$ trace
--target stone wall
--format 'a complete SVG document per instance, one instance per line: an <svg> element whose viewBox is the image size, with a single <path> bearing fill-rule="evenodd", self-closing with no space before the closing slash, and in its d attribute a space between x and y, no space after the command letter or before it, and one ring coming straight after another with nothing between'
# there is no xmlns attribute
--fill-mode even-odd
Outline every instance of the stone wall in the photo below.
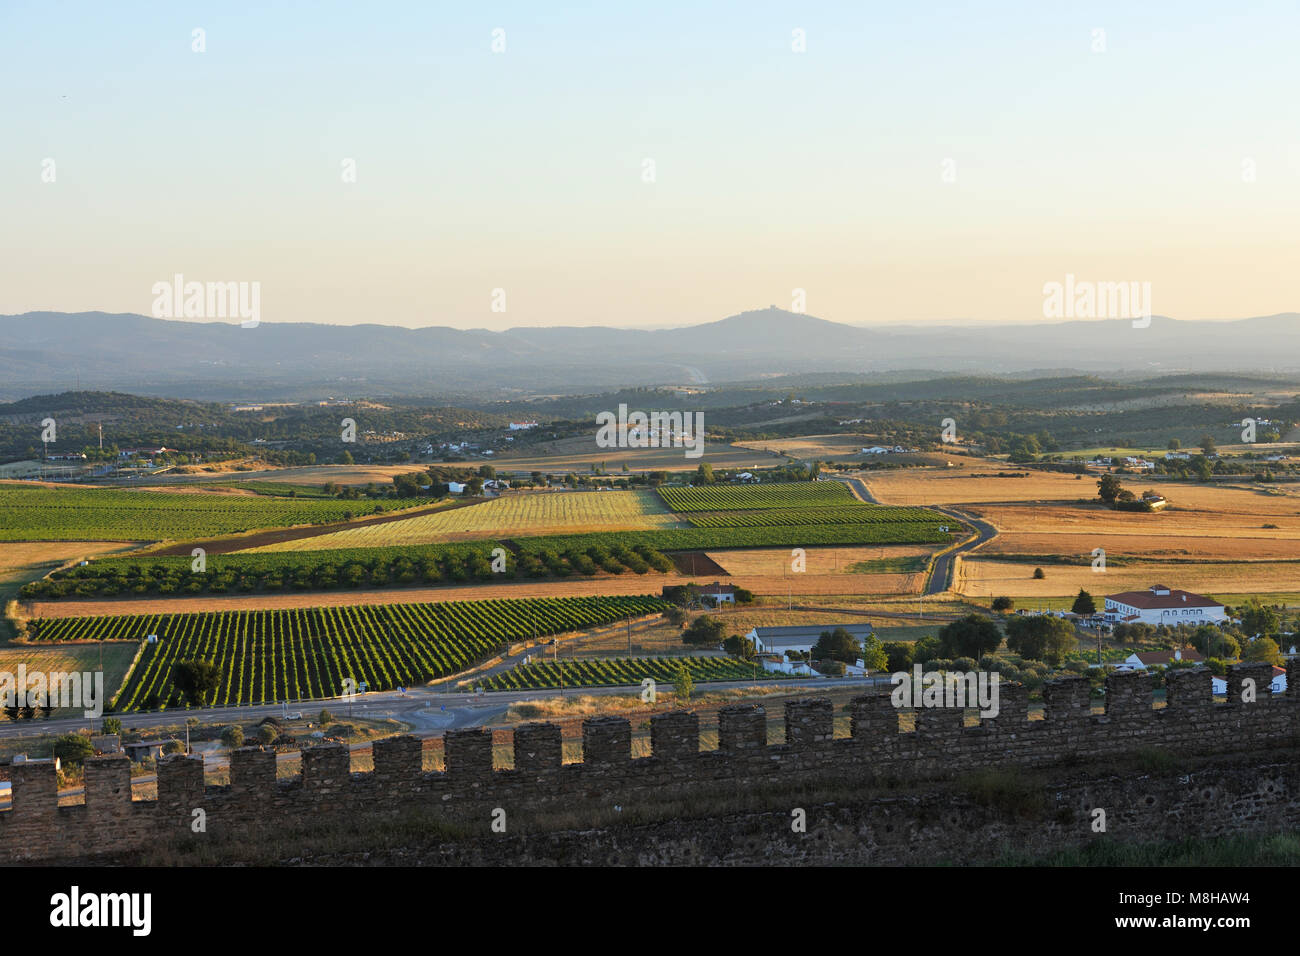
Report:
<svg viewBox="0 0 1300 956"><path fill-rule="evenodd" d="M785 703L786 744L767 744L765 710L756 703L733 704L719 710L719 749L700 752L698 716L685 711L651 718L652 757L631 758L631 723L623 717L597 717L583 722L583 761L562 765L559 727L544 723L524 724L514 731L514 770L493 769L491 732L483 730L450 731L445 736L446 771L424 772L419 739L404 735L375 743L373 772L350 774L348 750L331 744L304 752L300 776L277 781L274 754L251 747L233 752L229 786L203 786L201 761L179 754L158 762L158 800L132 802L127 757L118 755L87 759L85 805L59 808L52 764L0 765L0 778L13 782L12 809L0 813L0 852L8 860L83 859L102 854L121 856L147 843L190 834L199 810L208 833L236 839L284 820L313 815L338 822L376 820L411 809L431 811L449 820L483 819L495 808L517 811L624 806L689 797L693 791L745 791L762 785L823 781L863 783L884 777L921 783L987 768L1099 765L1123 753L1159 747L1177 755L1247 754L1262 757L1278 747L1300 744L1297 661L1288 666L1288 695L1270 696L1267 665L1239 665L1229 675L1229 704L1213 702L1208 671L1201 669L1167 673L1167 706L1154 710L1149 676L1117 673L1108 678L1105 715L1090 714L1086 679L1068 677L1045 686L1045 719L1029 720L1027 696L1020 685L1001 685L999 715L968 727L957 709L920 709L912 732L901 732L898 712L883 693L852 700L850 738L833 738L833 707L826 699L806 698ZM1244 703L1240 689L1253 680L1256 700Z"/></svg>

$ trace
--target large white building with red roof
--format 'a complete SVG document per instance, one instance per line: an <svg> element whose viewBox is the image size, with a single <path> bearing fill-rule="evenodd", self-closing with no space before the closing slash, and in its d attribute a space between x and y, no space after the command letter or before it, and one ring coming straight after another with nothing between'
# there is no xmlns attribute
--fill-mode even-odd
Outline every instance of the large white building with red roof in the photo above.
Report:
<svg viewBox="0 0 1300 956"><path fill-rule="evenodd" d="M1222 623L1227 617L1224 606L1210 598L1158 584L1143 591L1125 592L1105 597L1104 617L1113 623L1140 623L1159 625Z"/></svg>

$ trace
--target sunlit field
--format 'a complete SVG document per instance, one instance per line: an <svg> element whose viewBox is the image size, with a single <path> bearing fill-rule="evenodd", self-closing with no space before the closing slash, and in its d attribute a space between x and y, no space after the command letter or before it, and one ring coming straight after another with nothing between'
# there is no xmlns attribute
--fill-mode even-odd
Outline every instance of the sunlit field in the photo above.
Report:
<svg viewBox="0 0 1300 956"><path fill-rule="evenodd" d="M485 537L503 537L685 527L653 492L642 490L625 491L558 491L513 493L472 506L417 516L410 519L350 529L254 549L261 551L288 551L420 544Z"/></svg>

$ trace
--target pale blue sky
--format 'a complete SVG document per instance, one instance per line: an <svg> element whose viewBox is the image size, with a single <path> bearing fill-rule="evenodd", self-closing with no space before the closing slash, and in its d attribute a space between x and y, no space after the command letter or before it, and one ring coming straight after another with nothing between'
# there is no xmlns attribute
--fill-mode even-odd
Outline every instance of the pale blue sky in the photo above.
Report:
<svg viewBox="0 0 1300 956"><path fill-rule="evenodd" d="M376 3L34 3L0 1L0 313L39 309L149 312L153 283L183 272L187 279L260 281L264 321L390 322L404 325L669 324L711 320L748 308L790 304L793 288L806 289L808 312L845 322L1041 320L1042 285L1070 273L1103 281L1150 280L1154 311L1182 318L1222 318L1300 309L1300 65L1296 3L1257 3L1244 13L1211 3L816 4L788 3L522 4ZM490 312L492 289L506 289L507 313ZM806 30L807 53L791 52L793 29ZM356 159L357 182L341 182L343 159ZM193 28L206 30L206 53L191 51ZM492 29L505 29L506 52L492 53ZM1105 30L1105 53L1092 52L1094 28ZM41 182L43 160L54 159L55 182ZM656 182L642 182L643 160L655 161Z"/></svg>

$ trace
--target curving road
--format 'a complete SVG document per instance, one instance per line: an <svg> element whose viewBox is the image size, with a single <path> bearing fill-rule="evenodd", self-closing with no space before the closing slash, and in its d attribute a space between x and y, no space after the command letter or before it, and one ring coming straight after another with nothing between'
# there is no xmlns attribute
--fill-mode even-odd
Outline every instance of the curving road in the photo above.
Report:
<svg viewBox="0 0 1300 956"><path fill-rule="evenodd" d="M954 509L931 505L932 509L974 528L977 534L976 538L937 558L923 594L930 595L941 594L951 586L956 556L966 553L993 539L998 533L996 528L984 520ZM867 503L879 504L861 477L835 476L835 480L847 483L857 496Z"/></svg>
<svg viewBox="0 0 1300 956"><path fill-rule="evenodd" d="M982 519L976 518L966 513L947 508L935 507L934 509L956 520L974 527L977 533L976 538L936 558L925 592L928 595L944 593L951 586L955 558L982 545L996 536L998 532L996 528Z"/></svg>

